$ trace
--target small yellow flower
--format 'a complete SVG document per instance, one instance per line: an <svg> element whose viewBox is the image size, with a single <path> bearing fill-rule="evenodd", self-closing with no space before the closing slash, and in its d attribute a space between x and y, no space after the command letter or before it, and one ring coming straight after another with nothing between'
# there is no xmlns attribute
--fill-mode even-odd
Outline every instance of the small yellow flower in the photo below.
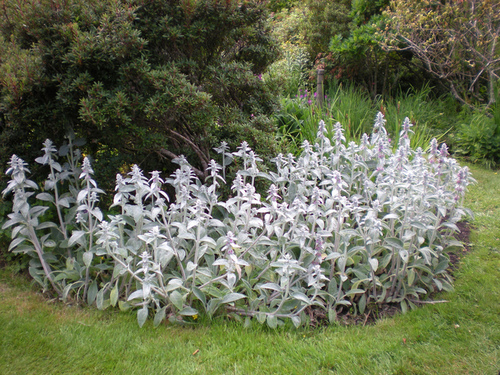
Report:
<svg viewBox="0 0 500 375"><path fill-rule="evenodd" d="M194 316L193 314L193 318L195 321L198 317L198 316L196 313Z"/></svg>

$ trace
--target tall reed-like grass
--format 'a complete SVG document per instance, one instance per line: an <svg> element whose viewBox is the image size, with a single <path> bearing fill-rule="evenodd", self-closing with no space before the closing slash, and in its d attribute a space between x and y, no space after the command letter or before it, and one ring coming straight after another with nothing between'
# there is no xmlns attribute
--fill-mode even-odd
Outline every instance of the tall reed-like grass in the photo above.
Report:
<svg viewBox="0 0 500 375"><path fill-rule="evenodd" d="M282 110L275 116L279 129L279 136L287 141L292 152L299 151L301 143L305 140L312 142L316 138L317 123L323 119L326 125L327 135L331 138L333 134L333 127L336 122L341 122L345 128L345 135L347 142L359 140L364 133L369 133L372 125L371 121L380 110L387 118L389 126L387 130L393 141L394 148L398 143L398 139L405 116L409 117L412 124L413 133L411 146L415 148L421 147L425 150L432 138L441 139L451 128L450 121L446 115L445 103L438 100L431 100L431 89L428 85L419 91L413 90L400 94L394 98L385 98L379 97L372 99L367 92L358 89L351 85L346 86L339 84L331 87L325 95L323 105L319 106L317 102L317 93L301 89L295 97L285 97L281 98Z"/></svg>

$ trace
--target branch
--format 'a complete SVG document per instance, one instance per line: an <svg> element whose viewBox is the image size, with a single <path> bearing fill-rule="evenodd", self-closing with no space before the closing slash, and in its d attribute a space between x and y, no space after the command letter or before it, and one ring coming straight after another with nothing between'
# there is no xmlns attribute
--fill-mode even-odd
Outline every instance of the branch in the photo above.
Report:
<svg viewBox="0 0 500 375"><path fill-rule="evenodd" d="M205 153L191 140L185 136L173 130L169 129L166 129L175 137L176 137L181 140L188 144L192 150L196 153L199 158L202 165L204 171L203 174L203 180L206 176L206 172L208 167L209 159Z"/></svg>
<svg viewBox="0 0 500 375"><path fill-rule="evenodd" d="M446 300L428 301L412 300L408 300L411 302L415 304L430 304L432 305L442 303L446 303L450 302Z"/></svg>
<svg viewBox="0 0 500 375"><path fill-rule="evenodd" d="M471 109L474 109L474 107L470 104L465 101L458 93L456 90L455 85L451 82L450 81L450 86L452 94L459 102Z"/></svg>
<svg viewBox="0 0 500 375"><path fill-rule="evenodd" d="M172 160L179 157L179 156L172 152L166 149L162 148L157 151L160 156L167 156L168 158ZM206 177L204 172L192 166L191 167L199 179L203 181L205 178Z"/></svg>

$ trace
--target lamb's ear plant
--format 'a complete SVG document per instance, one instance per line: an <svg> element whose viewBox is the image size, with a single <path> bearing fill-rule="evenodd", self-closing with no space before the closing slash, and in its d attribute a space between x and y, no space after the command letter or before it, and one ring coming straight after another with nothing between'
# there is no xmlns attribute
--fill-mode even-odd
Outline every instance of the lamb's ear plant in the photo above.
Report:
<svg viewBox="0 0 500 375"><path fill-rule="evenodd" d="M408 118L402 123L397 146L390 145L383 114L377 114L372 136L363 135L359 143L347 142L341 124L336 124L330 139L324 122L320 122L315 143L303 142L301 156L279 154L273 159L277 169L265 173L258 170L259 157L244 143L232 154L223 143L217 150L222 166L212 159L206 184L201 184L184 156L176 159L179 169L165 180L156 171L147 176L135 165L126 176L117 175L111 214L104 216L98 204L102 191L98 188L89 159L85 157L81 166L74 161L80 156L69 144L58 151L49 140L43 146L44 155L36 161L47 166L51 172L42 192L35 196L38 186L27 178L26 163L13 155L8 172L12 178L3 194L13 193L13 211L3 228L12 228L11 250L31 254L30 274L45 288L53 290L62 298L80 299L101 309L116 305L123 309L136 308L139 326L152 315L156 326L166 318L173 322L195 323L200 315L229 314L249 325L254 320L274 328L290 320L297 327L307 323L314 309L322 309L331 322L335 322L340 314L347 311L357 314L387 303L398 304L403 311L416 306L431 292L452 289L447 251L460 244L452 237L458 229L456 223L469 211L461 207L464 192L472 179L468 171L448 156L446 146L431 142L428 153L410 148L411 126ZM232 182L225 180L224 168L235 158L240 158L243 166ZM223 202L218 199L221 184L231 185L232 196ZM261 196L254 186L259 180L268 183L267 195ZM172 185L175 196L169 197L162 188L164 184Z"/></svg>

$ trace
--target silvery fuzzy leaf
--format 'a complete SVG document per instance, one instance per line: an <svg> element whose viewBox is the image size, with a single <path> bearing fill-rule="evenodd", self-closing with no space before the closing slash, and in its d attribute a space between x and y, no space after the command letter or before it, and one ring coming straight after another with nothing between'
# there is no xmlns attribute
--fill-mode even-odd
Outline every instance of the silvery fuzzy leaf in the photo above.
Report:
<svg viewBox="0 0 500 375"><path fill-rule="evenodd" d="M103 215L100 209L98 208L94 208L94 209L90 211L93 216L99 221L102 222L103 218Z"/></svg>
<svg viewBox="0 0 500 375"><path fill-rule="evenodd" d="M48 240L43 242L43 246L47 248L52 248L56 247L56 242L52 240Z"/></svg>
<svg viewBox="0 0 500 375"><path fill-rule="evenodd" d="M404 263L407 263L409 258L409 254L407 250L401 250L400 249L399 254Z"/></svg>
<svg viewBox="0 0 500 375"><path fill-rule="evenodd" d="M36 198L39 200L50 202L54 202L54 198L51 194L47 193L43 192L45 193L40 193L36 195Z"/></svg>
<svg viewBox="0 0 500 375"><path fill-rule="evenodd" d="M194 262L199 263L200 259L202 259L206 252L207 252L208 248L208 246L206 245L201 245L198 250L197 259L194 260L196 261Z"/></svg>
<svg viewBox="0 0 500 375"><path fill-rule="evenodd" d="M127 249L123 247L119 246L119 248L118 246L114 252L114 254L118 254L119 255L123 258L127 258L129 254L128 253Z"/></svg>
<svg viewBox="0 0 500 375"><path fill-rule="evenodd" d="M441 206L437 206L437 209L439 213L441 216L442 217L446 217L447 213L447 211L446 207Z"/></svg>
<svg viewBox="0 0 500 375"><path fill-rule="evenodd" d="M103 310L104 308L104 289L102 289L97 293L96 298L96 306L98 310Z"/></svg>
<svg viewBox="0 0 500 375"><path fill-rule="evenodd" d="M18 225L12 229L11 238L13 239L17 237L19 233L23 234L24 236L29 237L29 230L23 225Z"/></svg>
<svg viewBox="0 0 500 375"><path fill-rule="evenodd" d="M177 255L181 262L182 261L183 261L186 255L186 253L184 249L178 249L177 251Z"/></svg>
<svg viewBox="0 0 500 375"><path fill-rule="evenodd" d="M375 258L371 258L370 260L369 258L369 263L373 272L376 272L378 268L378 260Z"/></svg>
<svg viewBox="0 0 500 375"><path fill-rule="evenodd" d="M36 230L40 230L50 228L58 228L58 227L55 223L51 222L44 222L40 224L36 227Z"/></svg>
<svg viewBox="0 0 500 375"><path fill-rule="evenodd" d="M365 290L361 289L352 289L347 292L346 292L345 296L347 296L357 294L361 294L365 293Z"/></svg>
<svg viewBox="0 0 500 375"><path fill-rule="evenodd" d="M119 295L118 295L119 293L117 285L115 285L115 287L111 290L110 295L110 303L113 307L117 305Z"/></svg>
<svg viewBox="0 0 500 375"><path fill-rule="evenodd" d="M243 294L239 293L229 293L222 298L221 303L224 304L234 302L241 299L247 298L247 296Z"/></svg>
<svg viewBox="0 0 500 375"><path fill-rule="evenodd" d="M281 226L275 225L274 228L274 232L275 232L277 237L279 238L283 236L283 230Z"/></svg>
<svg viewBox="0 0 500 375"><path fill-rule="evenodd" d="M44 206L33 206L29 211L30 214L32 218L36 218L39 216L44 214L49 208L50 207Z"/></svg>
<svg viewBox="0 0 500 375"><path fill-rule="evenodd" d="M268 315L267 318L267 323L270 328L274 329L276 328L278 324L278 320L276 316L272 315Z"/></svg>
<svg viewBox="0 0 500 375"><path fill-rule="evenodd" d="M360 312L362 315L364 312L366 307L367 299L366 294L363 294L358 303Z"/></svg>
<svg viewBox="0 0 500 375"><path fill-rule="evenodd" d="M383 220L398 219L399 217L400 216L394 213L390 213L386 215L383 218Z"/></svg>
<svg viewBox="0 0 500 375"><path fill-rule="evenodd" d="M189 272L191 272L197 268L197 264L194 263L190 261L187 263L186 270Z"/></svg>
<svg viewBox="0 0 500 375"><path fill-rule="evenodd" d="M272 283L264 283L266 284L257 285L257 288L268 289L280 292L282 289L278 284Z"/></svg>
<svg viewBox="0 0 500 375"><path fill-rule="evenodd" d="M439 280L435 278L434 277L433 281L436 285L439 291L441 291L443 289L443 285L440 280Z"/></svg>
<svg viewBox="0 0 500 375"><path fill-rule="evenodd" d="M295 315L291 317L292 322L296 328L299 328L300 327L302 323L301 324L301 320L300 316Z"/></svg>
<svg viewBox="0 0 500 375"><path fill-rule="evenodd" d="M11 219L9 220L8 220L2 225L2 229L6 229L10 227L19 223L23 223L24 221L24 217L21 215L17 213L12 213L14 214L10 214L7 216Z"/></svg>
<svg viewBox="0 0 500 375"><path fill-rule="evenodd" d="M97 296L98 291L97 284L95 281L92 281L89 288L88 289L87 298L87 302L89 305L93 304Z"/></svg>
<svg viewBox="0 0 500 375"><path fill-rule="evenodd" d="M423 256L427 265L430 265L432 260L432 253L430 249L431 248L425 247L421 248L420 247L419 251Z"/></svg>
<svg viewBox="0 0 500 375"><path fill-rule="evenodd" d="M140 206L132 205L127 204L126 206L125 204L125 210L126 214L132 216L136 224L137 223L141 220L141 219L143 216L143 210Z"/></svg>
<svg viewBox="0 0 500 375"><path fill-rule="evenodd" d="M38 185L34 182L30 180L26 180L24 181L27 186L30 187L35 190L38 190Z"/></svg>
<svg viewBox="0 0 500 375"><path fill-rule="evenodd" d="M159 261L162 268L167 266L173 257L174 256L173 251L167 251L161 250L159 256Z"/></svg>
<svg viewBox="0 0 500 375"><path fill-rule="evenodd" d="M195 309L191 307L185 307L185 308L179 311L178 314L184 316L194 316L199 314L198 310Z"/></svg>
<svg viewBox="0 0 500 375"><path fill-rule="evenodd" d="M8 251L12 251L12 249L14 249L20 244L27 240L27 238L23 237L19 237L21 238L17 238L12 241L11 242L9 246Z"/></svg>
<svg viewBox="0 0 500 375"><path fill-rule="evenodd" d="M144 294L142 289L134 291L128 298L127 301L130 301L136 299L144 299Z"/></svg>
<svg viewBox="0 0 500 375"><path fill-rule="evenodd" d="M178 238L190 240L196 240L196 236L192 233L188 232L180 232L177 236Z"/></svg>
<svg viewBox="0 0 500 375"><path fill-rule="evenodd" d="M190 220L187 225L187 230L189 231L191 228L199 226L200 222L199 220Z"/></svg>
<svg viewBox="0 0 500 375"><path fill-rule="evenodd" d="M199 288L193 287L193 293L197 299L201 301L204 307L206 304L206 297L205 293L202 292Z"/></svg>
<svg viewBox="0 0 500 375"><path fill-rule="evenodd" d="M413 269L409 269L407 270L408 280L408 285L411 287L415 279L416 274L414 270Z"/></svg>
<svg viewBox="0 0 500 375"><path fill-rule="evenodd" d="M169 292L177 289L183 286L183 283L181 279L174 278L169 281L165 289L167 293L168 292Z"/></svg>
<svg viewBox="0 0 500 375"><path fill-rule="evenodd" d="M311 302L309 298L303 293L299 292L295 292L290 295L290 297L296 299L305 303L308 305L312 303Z"/></svg>
<svg viewBox="0 0 500 375"><path fill-rule="evenodd" d="M90 267L94 254L92 252L88 251L83 253L83 261L86 267Z"/></svg>
<svg viewBox="0 0 500 375"><path fill-rule="evenodd" d="M171 224L172 226L177 228L180 234L181 233L187 232L186 224L179 222L175 222Z"/></svg>
<svg viewBox="0 0 500 375"><path fill-rule="evenodd" d="M143 298L146 299L150 296L151 292L151 284L148 282L144 282L142 286L143 288Z"/></svg>
<svg viewBox="0 0 500 375"><path fill-rule="evenodd" d="M403 249L404 245L402 241L400 239L393 237L389 237L384 240L390 247L393 247L397 249Z"/></svg>
<svg viewBox="0 0 500 375"><path fill-rule="evenodd" d="M66 198L63 198L58 201L60 206L67 208L71 207L70 206L70 202L75 199L68 197L64 197Z"/></svg>
<svg viewBox="0 0 500 375"><path fill-rule="evenodd" d="M182 310L183 308L183 298L181 294L176 290L175 290L170 294L169 298L170 300L173 304L178 310Z"/></svg>
<svg viewBox="0 0 500 375"><path fill-rule="evenodd" d="M200 242L207 243L211 245L211 248L215 248L217 245L216 241L212 238L208 236L203 236L205 237L201 238Z"/></svg>
<svg viewBox="0 0 500 375"><path fill-rule="evenodd" d="M88 189L83 189L78 193L77 200L78 203L82 202L90 193Z"/></svg>
<svg viewBox="0 0 500 375"><path fill-rule="evenodd" d="M212 227L225 227L226 225L221 221L217 219L211 219L208 221L208 225Z"/></svg>
<svg viewBox="0 0 500 375"><path fill-rule="evenodd" d="M52 160L53 161L49 162L50 166L55 170L58 172L61 172L62 170L62 168L60 164L59 163Z"/></svg>
<svg viewBox="0 0 500 375"><path fill-rule="evenodd" d="M157 216L161 213L162 209L163 208L157 207L153 207L150 213L150 216L152 220L155 220Z"/></svg>
<svg viewBox="0 0 500 375"><path fill-rule="evenodd" d="M460 232L460 231L456 224L449 222L445 222L441 224L441 227L445 227L451 229L455 232Z"/></svg>
<svg viewBox="0 0 500 375"><path fill-rule="evenodd" d="M113 270L113 278L116 278L121 275L125 273L127 270L122 264L118 263L117 262Z"/></svg>
<svg viewBox="0 0 500 375"><path fill-rule="evenodd" d="M86 144L86 140L83 138L76 138L73 143L75 147L80 147Z"/></svg>
<svg viewBox="0 0 500 375"><path fill-rule="evenodd" d="M76 243L78 243L82 245L84 244L84 240L83 242L82 237L87 233L83 231L73 231L71 236L68 242L68 247L70 247L74 245Z"/></svg>
<svg viewBox="0 0 500 375"><path fill-rule="evenodd" d="M139 327L143 328L142 327L146 321L148 316L148 310L147 306L144 306L144 307L138 310L137 313L137 319Z"/></svg>
<svg viewBox="0 0 500 375"><path fill-rule="evenodd" d="M229 289L231 289L232 290L236 282L236 275L234 273L230 272L227 273L227 278Z"/></svg>
<svg viewBox="0 0 500 375"><path fill-rule="evenodd" d="M409 242L416 236L416 232L409 230L405 230L403 237L402 235L402 240L405 242Z"/></svg>
<svg viewBox="0 0 500 375"><path fill-rule="evenodd" d="M35 161L36 163L44 165L48 163L49 161L50 160L48 155L46 155L39 157L35 158Z"/></svg>
<svg viewBox="0 0 500 375"><path fill-rule="evenodd" d="M322 230L324 229L325 225L323 220L321 219L317 219L316 221L316 225L318 225L318 227Z"/></svg>
<svg viewBox="0 0 500 375"><path fill-rule="evenodd" d="M339 258L343 255L341 253L337 252L333 252L329 254L328 254L324 260L326 261L329 260L334 260Z"/></svg>
<svg viewBox="0 0 500 375"><path fill-rule="evenodd" d="M249 221L249 226L252 227L262 228L263 224L264 224L262 220L259 218L254 218Z"/></svg>
<svg viewBox="0 0 500 375"><path fill-rule="evenodd" d="M423 223L415 221L413 221L412 223L411 221L411 226L415 228L420 229L425 231L429 229L428 226Z"/></svg>
<svg viewBox="0 0 500 375"><path fill-rule="evenodd" d="M157 327L164 319L166 314L166 310L167 306L164 306L164 307L158 310L157 311L154 318L154 326Z"/></svg>

